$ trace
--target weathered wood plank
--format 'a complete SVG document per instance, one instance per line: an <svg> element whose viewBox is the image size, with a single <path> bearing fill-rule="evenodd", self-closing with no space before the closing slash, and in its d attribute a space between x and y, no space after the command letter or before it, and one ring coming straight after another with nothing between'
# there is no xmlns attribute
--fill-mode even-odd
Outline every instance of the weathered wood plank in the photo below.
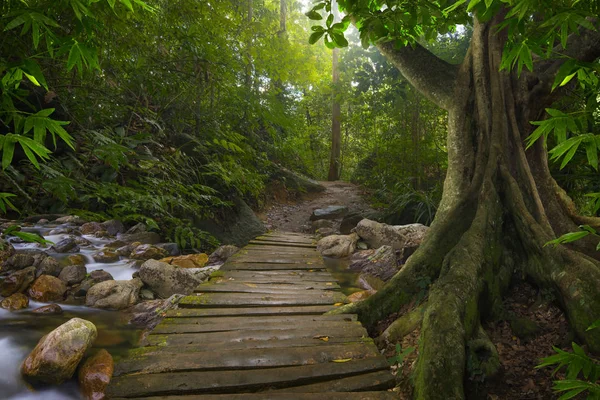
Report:
<svg viewBox="0 0 600 400"><path fill-rule="evenodd" d="M290 348L285 350L269 348L265 349L244 349L233 352L205 351L198 353L183 353L175 355L160 350L154 353L148 353L122 360L116 365L113 376L119 376L134 373L152 374L168 372L187 371L202 371L286 367L334 362L334 360L358 360L380 356L375 345L351 343L351 344L332 345L325 347L304 347Z"/></svg>
<svg viewBox="0 0 600 400"><path fill-rule="evenodd" d="M176 372L153 374L136 374L119 376L114 378L107 390L108 397L137 397L157 395L172 395L190 393L234 393L242 391L251 391L262 390L270 388L274 389L313 383L318 380L341 378L371 371L383 370L389 368L387 361L382 357L375 357L340 363L333 362L318 364L269 369L267 374L264 370L237 370L233 373L229 371L204 371Z"/></svg>
<svg viewBox="0 0 600 400"><path fill-rule="evenodd" d="M249 348L279 348L283 352L287 348L322 346L326 347L332 344L357 343L373 343L371 338L364 336L345 337L341 336L328 336L326 341L316 338L323 335L310 337L292 338L268 338L264 340L239 340L238 336L230 340L207 342L204 339L203 335L193 334L181 334L177 335L169 334L163 335L149 335L145 341L146 347L130 350L142 352L147 348L164 348L173 353L183 353L200 348L205 349L209 347L214 350L230 351Z"/></svg>
<svg viewBox="0 0 600 400"><path fill-rule="evenodd" d="M315 244L311 244L291 243L287 243L271 241L251 240L248 244L255 245L263 245L276 247L280 246L287 247L295 247L311 249L317 248Z"/></svg>
<svg viewBox="0 0 600 400"><path fill-rule="evenodd" d="M346 378L338 379L322 382L276 390L273 392L298 393L314 393L337 392L355 392L384 390L395 387L395 377L386 369L381 371L371 372ZM329 396L321 394L325 397Z"/></svg>
<svg viewBox="0 0 600 400"><path fill-rule="evenodd" d="M319 305L317 306L300 306L278 307L259 307L229 308L183 308L167 311L166 316L171 317L175 316L184 317L209 317L242 316L251 317L255 316L276 315L282 316L287 315L319 315L327 312L336 307L332 305Z"/></svg>
<svg viewBox="0 0 600 400"><path fill-rule="evenodd" d="M332 276L329 272L321 270L306 270L296 269L298 270L262 271L246 271L242 270L238 271L234 270L223 272L224 277L242 278L249 277L266 277L271 278L282 277L288 279L294 279L294 278L311 281L318 280L323 280L332 281Z"/></svg>
<svg viewBox="0 0 600 400"><path fill-rule="evenodd" d="M154 334L165 334L170 333L174 334L187 333L224 332L243 330L246 331L252 331L257 330L262 331L267 330L271 331L290 330L290 324L278 322L247 322L243 324L215 323L211 324L191 323L176 323L178 324L163 323L159 324L153 331ZM336 332L346 328L350 329L352 322L340 321L311 321L310 325L312 329L318 329L323 332ZM355 326L361 326L359 322L354 322Z"/></svg>
<svg viewBox="0 0 600 400"><path fill-rule="evenodd" d="M326 270L326 266L323 264L313 265L315 264L297 263L256 263L228 262L221 267L221 271L238 270L261 270L265 271L274 270Z"/></svg>
<svg viewBox="0 0 600 400"><path fill-rule="evenodd" d="M325 290L339 290L340 286L332 282L326 282L323 284L318 285L314 283L310 285L280 285L272 284L242 283L243 282L237 283L230 282L226 284L221 283L211 284L205 284L198 286L195 290L195 292L204 293L219 292L238 293L253 293L276 294L303 294L310 290L313 293L318 293Z"/></svg>
<svg viewBox="0 0 600 400"><path fill-rule="evenodd" d="M261 241L275 241L295 244L297 243L308 244L312 244L316 241L314 238L298 236L294 236L286 235L278 234L280 235L265 235L256 237L254 240Z"/></svg>
<svg viewBox="0 0 600 400"><path fill-rule="evenodd" d="M268 391L264 392L239 394L211 395L195 395L173 396L160 396L144 397L145 400L238 400L321 400L325 399L330 400L394 400L399 398L396 393L387 391L362 392L354 393L350 392L344 393L295 393L275 391ZM125 398L116 398L112 400L122 400Z"/></svg>
<svg viewBox="0 0 600 400"><path fill-rule="evenodd" d="M162 320L160 324L200 324L204 325L215 324L228 324L232 326L245 326L245 324L270 323L274 323L287 324L295 322L299 324L309 324L313 322L334 321L342 321L353 322L357 321L357 314L338 314L336 315L283 315L253 316L251 319L246 316L242 317L183 317L179 316L173 317L167 317Z"/></svg>
<svg viewBox="0 0 600 400"><path fill-rule="evenodd" d="M217 306L228 307L272 306L312 305L322 305L348 302L346 296L339 292L331 291L321 291L319 295L311 294L301 295L297 294L287 295L282 294L238 293L233 294L227 293L200 293L184 297L179 303L179 306L184 308L195 307L213 307Z"/></svg>

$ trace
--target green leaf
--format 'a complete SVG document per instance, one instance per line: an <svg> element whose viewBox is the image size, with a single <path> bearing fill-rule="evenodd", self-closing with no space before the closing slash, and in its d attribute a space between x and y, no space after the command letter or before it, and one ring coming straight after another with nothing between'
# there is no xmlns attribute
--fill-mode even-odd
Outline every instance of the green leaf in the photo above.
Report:
<svg viewBox="0 0 600 400"><path fill-rule="evenodd" d="M320 13L311 10L305 14L309 19L314 20L319 20L323 19L323 18Z"/></svg>
<svg viewBox="0 0 600 400"><path fill-rule="evenodd" d="M315 44L325 33L324 29L323 31L318 31L311 34L309 38L309 44Z"/></svg>
<svg viewBox="0 0 600 400"><path fill-rule="evenodd" d="M600 319L596 321L585 330L588 331L595 329L600 328Z"/></svg>
<svg viewBox="0 0 600 400"><path fill-rule="evenodd" d="M587 231L580 231L578 232L573 232L567 233L555 239L544 244L544 246L551 245L555 245L568 243L573 242L577 240L579 240L589 235L591 233Z"/></svg>
<svg viewBox="0 0 600 400"><path fill-rule="evenodd" d="M348 46L348 42L342 33L334 32L336 31L334 31L329 32L329 33L335 43L338 47L346 47Z"/></svg>
<svg viewBox="0 0 600 400"><path fill-rule="evenodd" d="M469 4L467 8L467 12L469 12L480 3L481 0L470 0Z"/></svg>
<svg viewBox="0 0 600 400"><path fill-rule="evenodd" d="M130 11L134 11L133 6L130 0L120 0L121 3Z"/></svg>

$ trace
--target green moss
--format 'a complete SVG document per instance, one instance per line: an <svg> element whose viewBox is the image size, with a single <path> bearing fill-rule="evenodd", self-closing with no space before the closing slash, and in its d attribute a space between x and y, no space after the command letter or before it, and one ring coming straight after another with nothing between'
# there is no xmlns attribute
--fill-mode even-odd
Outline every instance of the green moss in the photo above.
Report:
<svg viewBox="0 0 600 400"><path fill-rule="evenodd" d="M217 271L212 272L209 277L212 279L212 278L216 278L223 277L225 276L225 272L220 270L215 270Z"/></svg>

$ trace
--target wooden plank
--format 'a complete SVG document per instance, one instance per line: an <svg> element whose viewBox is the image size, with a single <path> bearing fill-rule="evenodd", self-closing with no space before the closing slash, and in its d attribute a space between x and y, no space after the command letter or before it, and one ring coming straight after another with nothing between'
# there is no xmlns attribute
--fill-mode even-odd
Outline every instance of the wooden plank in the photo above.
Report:
<svg viewBox="0 0 600 400"><path fill-rule="evenodd" d="M288 393L310 393L349 392L357 392L381 390L386 390L395 386L395 377L391 374L389 370L383 370L381 371L371 372L346 378L339 379L299 386L276 390L277 393L283 392Z"/></svg>
<svg viewBox="0 0 600 400"><path fill-rule="evenodd" d="M276 235L264 235L256 237L254 240L269 241L274 241L294 243L302 243L311 244L315 242L315 238L300 236L294 236L282 234Z"/></svg>
<svg viewBox="0 0 600 400"><path fill-rule="evenodd" d="M220 332L238 331L243 330L247 332L257 330L261 331L268 330L273 332L282 330L286 331L290 331L290 324L278 322L258 322L248 321L242 324L215 323L211 324L191 323L181 323L175 324L161 323L151 332L154 334L170 334L193 333ZM345 321L314 321L310 323L311 329L317 329L327 336L328 332L337 332L346 328L350 328L351 324L361 326L359 322L354 323Z"/></svg>
<svg viewBox="0 0 600 400"><path fill-rule="evenodd" d="M264 307L220 308L181 308L167 311L166 317L190 317L241 316L245 316L249 317L254 316L279 315L279 316L290 315L319 315L336 308L332 305L320 305L316 306L302 306L280 307Z"/></svg>
<svg viewBox="0 0 600 400"><path fill-rule="evenodd" d="M267 392L236 394L229 394L221 395L217 394L209 395L195 395L173 396L160 396L144 397L145 400L237 400L321 400L325 399L330 400L399 400L397 393L386 391L365 392L351 393L353 392L341 393L295 393L275 391L265 391ZM112 400L122 400L125 398L116 398Z"/></svg>
<svg viewBox="0 0 600 400"><path fill-rule="evenodd" d="M387 362L382 356L340 363L332 362L328 363L268 369L268 373L260 369L238 370L233 373L229 371L205 371L175 372L155 374L136 374L119 376L112 379L106 393L109 398L118 397L139 397L157 395L173 395L189 393L234 393L242 391L252 391L270 388L281 388L313 383L320 380L341 378L371 371L385 370L389 367Z"/></svg>
<svg viewBox="0 0 600 400"><path fill-rule="evenodd" d="M187 335L186 338L192 340L183 343L192 344L200 342L204 343L236 342L249 341L248 346L252 346L255 341L284 340L306 338L317 340L313 338L320 336L340 338L350 338L357 340L363 336L368 337L366 330L359 324L353 324L349 323L342 328L307 326L308 327L296 326L286 330L281 329L269 330L243 330L220 332L210 332L199 335L195 333L171 333L171 336L180 336ZM156 328L148 337L161 334ZM184 325L184 331L188 327ZM151 344L155 342L147 342Z"/></svg>
<svg viewBox="0 0 600 400"><path fill-rule="evenodd" d="M229 263L229 262L222 266L220 270L224 271L233 270L253 270L257 271L282 270L326 270L326 266L322 264L317 265L298 263L246 263L234 262Z"/></svg>
<svg viewBox="0 0 600 400"><path fill-rule="evenodd" d="M178 303L179 307L187 308L192 307L213 307L217 306L226 307L272 306L312 305L322 305L348 302L346 296L339 292L331 291L324 291L319 295L309 294L303 295L289 295L275 294L269 295L249 293L237 293L233 294L227 293L202 293L186 296Z"/></svg>
<svg viewBox="0 0 600 400"><path fill-rule="evenodd" d="M347 359L358 360L380 356L377 348L374 344L369 345L353 343L349 344L332 345L325 347L304 347L290 348L285 350L269 348L265 349L251 349L238 350L234 352L206 351L198 353L182 353L175 356L171 353L160 350L154 353L148 353L135 357L130 357L120 361L115 368L113 376L119 376L132 373L149 374L183 371L201 371L287 367L325 363Z"/></svg>
<svg viewBox="0 0 600 400"><path fill-rule="evenodd" d="M160 323L169 324L179 324L183 323L192 324L229 324L242 326L249 323L275 323L275 322L287 324L294 322L305 324L322 321L346 321L350 322L357 321L357 314L337 314L335 315L281 315L253 316L251 319L246 316L240 317L187 317L177 316L164 318Z"/></svg>
<svg viewBox="0 0 600 400"><path fill-rule="evenodd" d="M269 256L263 256L253 257L247 256L231 257L228 261L228 263L247 263L270 264L292 264L296 263L301 264L313 264L318 265L323 264L322 258L303 256L290 256L278 255L274 254Z"/></svg>
<svg viewBox="0 0 600 400"><path fill-rule="evenodd" d="M332 344L357 343L373 343L372 339L366 336L343 337L341 336L328 336L328 342L318 339L319 334L312 337L288 338L269 338L265 340L238 340L238 337L228 340L218 341L206 342L203 337L205 335L191 334L166 334L164 335L149 335L145 340L146 347L141 347L130 351L133 352L145 352L147 348L153 349L159 347L173 353L183 353L197 349L206 349L209 344L211 350L220 350L224 352L250 348L277 348L283 351L288 348L301 347L328 346Z"/></svg>
<svg viewBox="0 0 600 400"><path fill-rule="evenodd" d="M253 293L276 294L303 294L309 291L318 292L325 290L339 290L340 286L331 282L324 282L330 285L317 285L314 283L308 286L294 285L257 284L255 283L239 283L227 282L229 283L205 284L196 287L195 292L204 293L218 292L241 293Z"/></svg>
<svg viewBox="0 0 600 400"><path fill-rule="evenodd" d="M276 278L260 277L254 278L225 278L213 279L208 283L220 286L225 286L229 284L234 284L238 285L245 284L254 284L264 286L271 285L282 286L286 286L291 289L310 288L317 290L331 289L338 290L341 288L332 277L319 281L314 281L308 278L302 280L301 278L292 280L288 278L274 277ZM328 285L328 283L332 283L332 285ZM202 285L203 287L207 285Z"/></svg>
<svg viewBox="0 0 600 400"><path fill-rule="evenodd" d="M225 277L234 277L232 278L243 277L257 277L261 276L272 277L299 278L311 280L322 280L319 278L332 279L332 275L328 272L320 270L299 270L267 271L235 271L235 270L224 272Z"/></svg>
<svg viewBox="0 0 600 400"><path fill-rule="evenodd" d="M295 247L312 249L317 248L315 244L286 243L269 241L251 240L248 244L255 245L263 245L276 247L280 246L287 247Z"/></svg>

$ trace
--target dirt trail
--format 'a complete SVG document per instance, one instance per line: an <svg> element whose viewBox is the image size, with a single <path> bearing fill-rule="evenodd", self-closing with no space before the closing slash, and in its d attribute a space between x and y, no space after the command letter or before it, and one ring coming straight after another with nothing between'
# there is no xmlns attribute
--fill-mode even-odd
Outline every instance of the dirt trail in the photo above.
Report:
<svg viewBox="0 0 600 400"><path fill-rule="evenodd" d="M269 230L274 230L296 232L306 232L310 226L309 217L315 209L326 207L332 205L340 205L348 207L350 213L355 212L364 213L373 211L366 200L367 192L359 186L348 182L338 181L333 182L323 181L319 183L325 187L325 191L307 196L299 201L295 202L275 203L269 206L260 216Z"/></svg>

